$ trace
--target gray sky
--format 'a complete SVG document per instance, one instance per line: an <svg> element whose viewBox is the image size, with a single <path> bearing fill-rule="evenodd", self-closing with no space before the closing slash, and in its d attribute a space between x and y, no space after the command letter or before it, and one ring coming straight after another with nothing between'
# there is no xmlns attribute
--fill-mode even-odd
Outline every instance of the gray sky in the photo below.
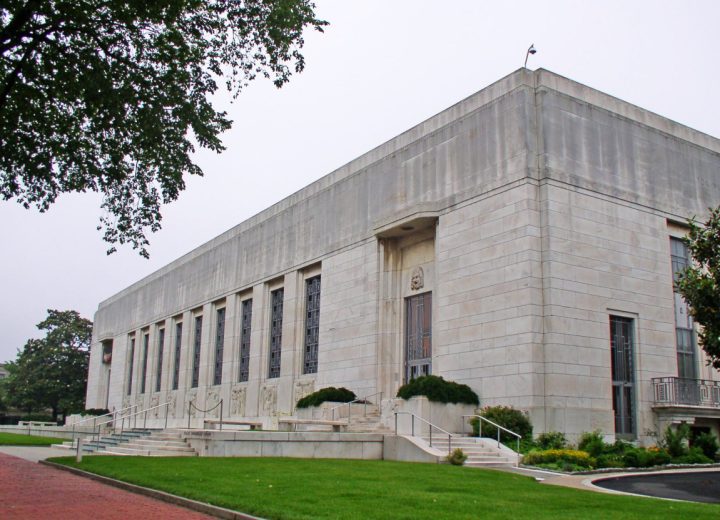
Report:
<svg viewBox="0 0 720 520"><path fill-rule="evenodd" d="M100 197L94 194L65 195L45 215L23 209L14 202L0 202L0 362L13 359L28 338L41 336L34 325L44 319L47 308L74 309L91 320L99 302L270 205L427 118L521 67L529 44L534 43L539 52L528 61L528 68L545 68L709 134L720 138L720 28L720 2L715 0L585 1L341 0L316 0L318 15L331 23L324 34L307 34L305 51L307 69L280 90L259 79L227 108L236 124L223 138L228 150L221 155L200 152L198 159L206 177L189 179L180 200L163 209L163 229L152 236L149 262L127 247L108 257L97 229Z"/></svg>

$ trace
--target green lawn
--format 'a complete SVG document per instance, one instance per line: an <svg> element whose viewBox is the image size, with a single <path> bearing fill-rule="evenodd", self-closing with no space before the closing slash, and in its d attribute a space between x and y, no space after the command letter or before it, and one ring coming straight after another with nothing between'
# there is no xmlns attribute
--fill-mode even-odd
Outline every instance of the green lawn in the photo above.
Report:
<svg viewBox="0 0 720 520"><path fill-rule="evenodd" d="M54 444L58 444L63 442L68 439L59 438L35 436L11 433L0 433L0 445L29 446L48 446Z"/></svg>
<svg viewBox="0 0 720 520"><path fill-rule="evenodd" d="M655 499L611 495L539 484L530 478L508 473L444 465L403 463L387 461L320 460L265 458L155 458L92 456L78 464L70 457L57 458L53 461L129 482L271 519L307 519L340 518L374 519L549 518L615 519L684 517L689 518L720 518L720 505L674 502Z"/></svg>

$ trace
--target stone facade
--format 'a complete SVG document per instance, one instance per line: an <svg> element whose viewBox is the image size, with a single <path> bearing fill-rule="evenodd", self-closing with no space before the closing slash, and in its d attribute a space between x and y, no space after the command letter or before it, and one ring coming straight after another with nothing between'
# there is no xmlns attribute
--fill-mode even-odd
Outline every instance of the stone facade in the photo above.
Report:
<svg viewBox="0 0 720 520"><path fill-rule="evenodd" d="M520 69L326 176L101 303L95 318L93 347L86 406L99 408L172 402L170 424L197 424L215 412L203 412L221 401L231 417L262 418L270 427L281 415L292 415L297 398L325 386L346 386L362 396L380 392L389 399L410 376L429 372L473 387L484 405L507 404L529 411L536 432L558 430L572 437L597 428L610 437L616 436L618 407L613 381L611 320L629 325L629 431L617 432L647 442L665 425L682 420L718 430L720 402L720 378L696 353L697 376L715 397L714 403L667 402L656 378L678 377L670 236L682 236L686 219L720 203L720 141L547 71ZM308 284L321 277L316 370L308 372ZM243 306L252 298L252 315L243 319ZM282 288L282 313L272 308ZM242 359L243 330L248 338L246 360ZM280 364L276 374L269 367L278 354ZM160 329L165 330L160 364ZM140 392L143 371L146 379L145 393ZM110 362L100 356L111 349Z"/></svg>

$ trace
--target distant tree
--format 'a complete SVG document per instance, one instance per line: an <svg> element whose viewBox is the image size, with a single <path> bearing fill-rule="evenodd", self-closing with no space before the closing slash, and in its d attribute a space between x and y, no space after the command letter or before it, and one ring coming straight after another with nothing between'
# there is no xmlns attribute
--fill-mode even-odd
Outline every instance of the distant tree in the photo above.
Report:
<svg viewBox="0 0 720 520"><path fill-rule="evenodd" d="M46 331L45 339L29 339L14 361L6 365L9 374L2 382L3 389L9 405L19 408L27 412L40 411L48 408L52 410L53 420L57 420L58 415L82 410L84 405L90 345L92 334L92 322L83 318L75 311L48 310L48 317L38 325L38 329Z"/></svg>
<svg viewBox="0 0 720 520"><path fill-rule="evenodd" d="M680 292L690 307L690 313L701 328L699 332L699 342L713 367L720 370L720 207L710 210L710 215L704 223L698 223L694 218L689 222L690 231L684 240L687 245L693 261L692 265L679 274L677 285Z"/></svg>
<svg viewBox="0 0 720 520"><path fill-rule="evenodd" d="M146 231L155 232L160 228L160 205L174 201L185 186L184 175L203 173L191 158L195 145L219 152L224 148L218 135L232 125L225 112L216 111L209 99L222 83L235 97L255 76L267 77L279 87L304 68L303 31L306 26L320 31L328 23L314 17L314 4L307 0L3 0L0 7L0 197L15 200L24 206L46 211L61 193L94 191L102 194L104 214L98 227L110 245L128 243L148 257Z"/></svg>

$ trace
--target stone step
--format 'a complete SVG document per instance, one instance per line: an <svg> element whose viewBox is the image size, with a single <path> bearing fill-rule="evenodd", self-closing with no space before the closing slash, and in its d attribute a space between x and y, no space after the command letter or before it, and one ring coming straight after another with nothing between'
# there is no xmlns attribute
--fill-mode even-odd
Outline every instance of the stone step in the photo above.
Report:
<svg viewBox="0 0 720 520"><path fill-rule="evenodd" d="M124 447L115 447L103 451L103 453L114 455L154 456L164 456L166 457L171 456L175 457L182 456L197 456L197 452L191 448L188 448L184 450L148 449Z"/></svg>

